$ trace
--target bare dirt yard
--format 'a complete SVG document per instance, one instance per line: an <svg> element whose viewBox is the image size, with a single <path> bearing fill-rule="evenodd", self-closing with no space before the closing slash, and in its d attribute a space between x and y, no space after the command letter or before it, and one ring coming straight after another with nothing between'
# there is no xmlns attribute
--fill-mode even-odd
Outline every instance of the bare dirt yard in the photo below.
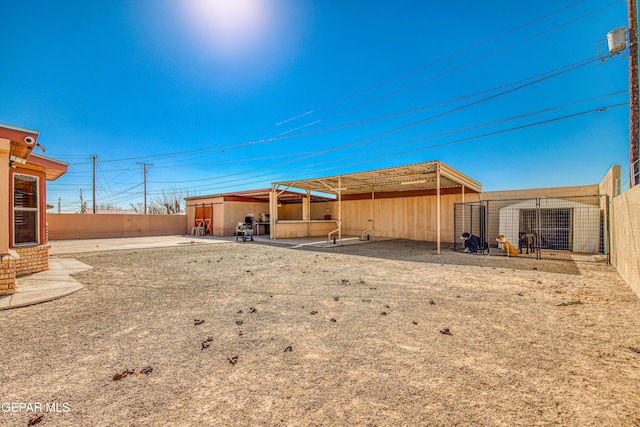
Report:
<svg viewBox="0 0 640 427"><path fill-rule="evenodd" d="M640 302L611 266L594 263L577 263L461 254L446 248L437 256L432 244L395 240L329 249L305 250L248 242L78 254L69 255L95 268L74 277L87 287L69 297L33 306L0 312L0 394L3 407L0 424L26 426L38 413L5 411L7 403L57 403L58 412L44 412L38 425L101 426L229 425L248 426L442 425L505 426L557 425L578 426L640 426Z"/></svg>

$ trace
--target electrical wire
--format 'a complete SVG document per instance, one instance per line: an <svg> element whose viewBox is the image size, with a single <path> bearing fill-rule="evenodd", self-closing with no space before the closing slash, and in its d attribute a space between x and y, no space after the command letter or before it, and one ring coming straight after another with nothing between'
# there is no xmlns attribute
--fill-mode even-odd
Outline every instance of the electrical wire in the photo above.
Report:
<svg viewBox="0 0 640 427"><path fill-rule="evenodd" d="M594 113L600 113L612 109L628 105L628 101L623 103L613 104L581 112L523 125L507 129L500 130L493 132L469 137L426 147L419 148L412 150L357 162L321 169L317 169L300 175L305 176L322 172L369 163L377 161L390 159L396 157L410 155L425 151L452 145L464 143L502 134L513 132L533 127L570 119ZM297 177L292 178L290 173L285 176L280 174L282 180L295 181L309 178ZM209 188L209 190L224 189L228 189L228 186L215 186ZM245 185L263 183L263 179L258 181L246 182ZM271 182L277 182L278 177L273 177Z"/></svg>
<svg viewBox="0 0 640 427"><path fill-rule="evenodd" d="M119 162L136 160L153 159L201 153L209 151L227 150L276 141L294 131L346 113L365 105L375 102L422 84L492 56L573 23L620 3L618 0L565 23L557 25L552 28L466 63L411 85L355 107L322 119L317 120L280 133L274 137L236 144L170 153L115 159L106 159L101 163ZM273 126L279 126L320 111L389 84L466 53L516 32L574 7L585 1L581 0L576 2L493 37L461 50L423 66L417 68L408 72L336 101L284 120L277 123ZM73 164L78 165L91 163L90 162Z"/></svg>
<svg viewBox="0 0 640 427"><path fill-rule="evenodd" d="M512 92L546 80L576 69L568 66L569 68L559 74L552 74L541 80L536 80L524 85L511 90L503 91L499 93L445 112L400 126L353 142L336 147L324 150L304 153L297 153L276 156L245 159L230 160L223 162L211 162L196 164L178 164L158 166L162 168L175 168L187 166L202 166L216 164L221 164L260 161L281 157L286 157L297 156L295 159L282 163L274 165L272 164L264 168L256 168L249 172L259 171L267 169L272 169L276 167L288 165L325 154L365 144L372 144L374 140L380 139L393 134L397 133L415 126L419 126L429 121L443 117L491 100L497 97L506 95ZM414 109L379 117L341 125L329 128L301 133L291 134L294 132L310 126L319 123L317 120L280 133L275 137L246 142L229 146L215 147L211 147L204 149L187 151L175 153L169 153L140 157L134 157L123 159L104 160L100 163L131 161L132 160L146 159L185 155L191 155L208 151L216 151L224 149L231 150L229 149L240 148L261 143L271 142L294 138L300 138L321 133L372 123L376 121L386 120L422 111L429 108L434 108L437 106L441 106L445 103L439 103ZM352 98L361 93L365 93L409 75L433 65L429 64L404 75L387 81L343 99L326 105L326 107L332 106ZM134 170L133 168L121 169L104 169L100 168L100 172L106 184L107 189L103 190L113 193L111 184L116 185L116 183L107 179L105 172L121 172L119 176L128 171ZM293 122L299 119L308 117L313 113L325 108L323 106L316 109L296 116L277 123L273 126L279 126ZM150 183L165 183L194 182L198 181L211 180L211 178L205 178L201 180L173 181L147 181ZM214 178L217 180L235 176L242 174L247 175L247 171L224 175ZM581 67L595 61L599 61L603 59L599 57L579 66ZM553 13L555 14L562 10L569 8L583 2L580 1ZM621 2L618 1L602 8L589 14L597 13L598 11ZM86 184L60 184L54 183L58 185L69 186L75 185L76 186ZM222 183L227 183L241 181L236 179L228 181L222 181ZM87 176L85 172L78 172L79 176ZM534 22L544 19L544 17L524 25L527 26ZM583 17L580 17L563 25L567 25ZM463 97L466 99L476 96L476 94ZM90 161L85 163L79 163L76 165L91 164ZM606 107L607 108L614 108L623 104ZM446 103L459 101L459 99L444 102ZM479 45L485 44L493 39L489 39ZM557 120L562 120L566 118L570 118L573 116L567 116ZM389 147L379 151L381 151L398 147ZM485 93L495 90L495 88L483 92ZM508 132L519 128L515 128L510 130L503 131ZM143 184L137 184L134 188L138 187ZM509 85L503 85L499 88L503 88ZM411 87L407 87L401 90L407 90ZM469 51L469 48L460 52ZM443 58L440 62L449 58ZM539 122L544 125L547 122ZM134 193L139 196L142 193ZM536 34L533 38L540 36ZM586 114L594 111L590 111L583 114ZM522 41L515 44L524 43ZM119 192L121 195L126 193ZM299 158L300 154L304 155ZM455 55L461 54L457 52ZM475 59L472 63L479 59ZM449 142L444 145L449 145ZM347 159L347 156L342 159ZM269 174L259 175L264 176ZM148 193L153 195L153 192ZM403 154L397 154L396 156Z"/></svg>

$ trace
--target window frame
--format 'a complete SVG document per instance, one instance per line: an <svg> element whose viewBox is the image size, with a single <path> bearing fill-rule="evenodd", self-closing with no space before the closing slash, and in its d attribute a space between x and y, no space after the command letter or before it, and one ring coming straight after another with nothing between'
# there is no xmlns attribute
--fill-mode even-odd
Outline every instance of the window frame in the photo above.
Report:
<svg viewBox="0 0 640 427"><path fill-rule="evenodd" d="M12 216L13 246L16 247L32 246L40 244L40 216L41 212L40 194L40 177L35 175L31 175L23 173L14 173L12 181L11 201L12 211ZM16 181L17 177L25 177L31 179L35 179L35 187L36 191L35 198L36 208L27 208L16 206L15 201ZM35 212L35 241L31 242L22 242L20 243L16 242L16 212Z"/></svg>

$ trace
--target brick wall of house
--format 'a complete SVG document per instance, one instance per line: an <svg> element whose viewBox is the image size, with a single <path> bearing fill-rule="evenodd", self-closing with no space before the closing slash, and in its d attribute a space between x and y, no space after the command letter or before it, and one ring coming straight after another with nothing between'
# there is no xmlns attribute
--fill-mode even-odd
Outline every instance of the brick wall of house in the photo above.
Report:
<svg viewBox="0 0 640 427"><path fill-rule="evenodd" d="M15 268L16 260L10 257L5 257L0 260L0 296L5 295L11 295L15 293Z"/></svg>
<svg viewBox="0 0 640 427"><path fill-rule="evenodd" d="M48 270L48 251L51 246L45 245L22 248L13 248L19 254L20 258L16 260L15 275L18 276L35 273Z"/></svg>

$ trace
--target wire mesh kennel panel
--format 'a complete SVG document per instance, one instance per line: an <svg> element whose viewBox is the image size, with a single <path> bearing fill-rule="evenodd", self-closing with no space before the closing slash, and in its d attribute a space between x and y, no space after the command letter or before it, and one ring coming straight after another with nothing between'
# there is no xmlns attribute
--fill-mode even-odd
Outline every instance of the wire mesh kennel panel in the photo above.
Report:
<svg viewBox="0 0 640 427"><path fill-rule="evenodd" d="M504 254L495 240L498 235L503 235L507 241L517 248L520 256L553 259L588 260L605 261L608 254L608 231L607 196L595 196L487 201L483 202L487 209L487 232L491 254Z"/></svg>
<svg viewBox="0 0 640 427"><path fill-rule="evenodd" d="M608 261L609 249L608 196L603 195L569 197L498 200L488 200L471 203L458 203L454 205L454 251L464 251L464 245L459 236L465 232L479 236L489 244L488 254L497 255L506 255L496 239L500 234L519 251L518 256L524 257L580 261Z"/></svg>
<svg viewBox="0 0 640 427"><path fill-rule="evenodd" d="M459 237L464 233L469 233L479 237L482 243L486 241L486 214L484 204L477 202L471 203L454 203L454 251L464 251L464 243ZM484 248L480 252L485 253Z"/></svg>
<svg viewBox="0 0 640 427"><path fill-rule="evenodd" d="M592 260L608 255L608 235L607 196L583 196L575 197L540 199L540 247L543 255L548 258Z"/></svg>

